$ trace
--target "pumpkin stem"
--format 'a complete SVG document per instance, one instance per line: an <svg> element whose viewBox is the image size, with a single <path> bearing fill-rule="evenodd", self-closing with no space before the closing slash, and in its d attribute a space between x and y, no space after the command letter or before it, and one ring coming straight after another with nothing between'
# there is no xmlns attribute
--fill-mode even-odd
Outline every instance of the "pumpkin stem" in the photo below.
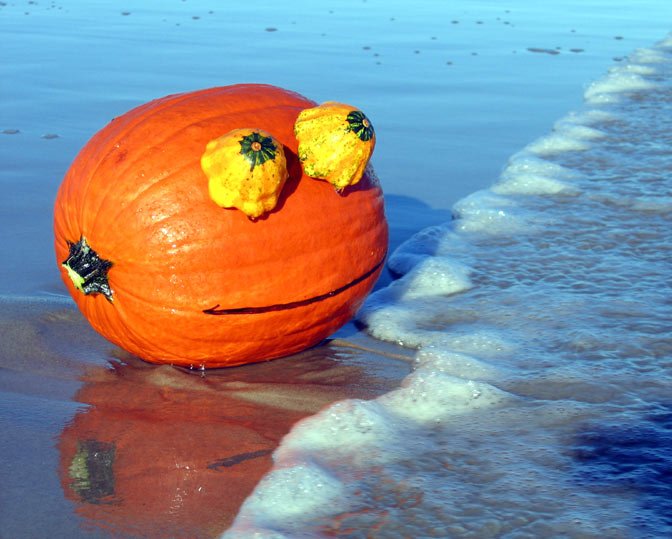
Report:
<svg viewBox="0 0 672 539"><path fill-rule="evenodd" d="M86 295L102 293L108 301L113 302L113 292L109 285L107 274L113 264L111 261L101 258L88 244L86 238L82 237L77 243L68 242L69 250L69 254L67 259L61 264L66 270L76 289L80 291Z"/></svg>

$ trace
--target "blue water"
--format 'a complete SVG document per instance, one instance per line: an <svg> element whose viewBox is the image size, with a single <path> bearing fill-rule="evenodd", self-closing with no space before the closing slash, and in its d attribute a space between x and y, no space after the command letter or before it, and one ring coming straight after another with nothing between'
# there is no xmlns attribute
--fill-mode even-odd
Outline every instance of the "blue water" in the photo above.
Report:
<svg viewBox="0 0 672 539"><path fill-rule="evenodd" d="M672 8L668 1L556 0L536 4L527 0L462 0L453 2L386 0L296 1L291 9L275 2L226 3L212 1L146 0L140 5L121 6L116 0L63 0L43 1L17 0L0 4L0 37L3 57L0 69L0 183L5 195L0 202L0 293L29 295L63 290L52 259L52 205L58 186L70 163L87 140L111 119L144 102L167 94L243 82L265 82L294 90L317 101L337 100L359 106L374 122L379 140L372 160L387 195L393 248L418 229L446 220L455 201L492 183L509 155L546 131L554 120L581 103L582 87L636 47L648 45L668 31ZM529 52L529 48L557 50L557 55Z"/></svg>
<svg viewBox="0 0 672 539"><path fill-rule="evenodd" d="M587 88L585 106L559 120L552 130L511 157L498 182L457 202L453 221L421 230L393 253L388 264L401 278L372 295L358 317L372 336L417 349L415 370L398 389L371 402L343 401L296 426L275 454L276 468L248 499L228 537L312 537L316 534L337 537L672 537L672 225L672 37L649 49L641 49Z"/></svg>

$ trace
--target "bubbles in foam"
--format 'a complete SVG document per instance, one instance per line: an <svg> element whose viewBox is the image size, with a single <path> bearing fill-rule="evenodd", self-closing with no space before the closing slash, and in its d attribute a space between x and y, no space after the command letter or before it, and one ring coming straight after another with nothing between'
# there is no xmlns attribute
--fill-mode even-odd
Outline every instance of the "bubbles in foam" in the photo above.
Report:
<svg viewBox="0 0 672 539"><path fill-rule="evenodd" d="M472 285L469 279L470 267L446 257L425 257L415 257L413 267L401 278L395 281L385 289L377 292L373 301L380 300L387 302L408 299L419 298L427 296L448 295L469 289ZM411 262L407 258L406 263Z"/></svg>
<svg viewBox="0 0 672 539"><path fill-rule="evenodd" d="M516 346L502 338L499 334L493 331L485 330L469 330L468 332L463 329L456 329L450 332L442 334L437 331L432 334L433 338L428 338L425 336L424 346L431 345L441 346L447 349L470 355L478 356L487 358L500 356L511 353L515 350Z"/></svg>
<svg viewBox="0 0 672 539"><path fill-rule="evenodd" d="M279 461L290 461L300 459L303 454L313 454L321 458L341 460L351 453L353 458L348 459L351 465L370 464L383 453L382 448L392 445L398 442L394 423L385 409L377 400L369 401L351 399L335 403L319 413L300 422L293 429L292 436L287 438L274 454L274 458ZM380 448L381 452L374 449Z"/></svg>
<svg viewBox="0 0 672 539"><path fill-rule="evenodd" d="M666 62L666 57L663 51L650 48L642 48L637 50L628 57L629 61L634 64L656 64Z"/></svg>
<svg viewBox="0 0 672 539"><path fill-rule="evenodd" d="M511 158L504 172L505 176L511 176L519 174L541 176L551 178L575 178L577 173L561 165L524 153L518 153Z"/></svg>
<svg viewBox="0 0 672 539"><path fill-rule="evenodd" d="M618 68L612 68L611 72L627 73L631 73L639 75L653 75L656 73L656 69L650 66L638 64L627 64Z"/></svg>
<svg viewBox="0 0 672 539"><path fill-rule="evenodd" d="M464 354L458 353L443 346L430 345L424 347L418 351L415 360L416 368L439 372L456 377L473 380L481 380L485 381L494 380L501 378L503 374L503 370L481 360Z"/></svg>
<svg viewBox="0 0 672 539"><path fill-rule="evenodd" d="M531 195L551 195L560 193L571 194L577 194L577 189L565 180L570 180L576 177L575 173L559 165L522 152L513 157L503 172L499 180L491 189L494 193L504 195L512 194Z"/></svg>
<svg viewBox="0 0 672 539"><path fill-rule="evenodd" d="M388 263L390 270L398 274L402 275L408 272L419 263L429 256L455 256L458 252L464 260L470 251L470 245L459 235L450 229L450 225L439 225L430 227L417 233L399 246L389 258Z"/></svg>
<svg viewBox="0 0 672 539"><path fill-rule="evenodd" d="M580 125L591 126L597 124L606 124L618 120L618 115L613 112L599 109L590 109L579 112L571 112L565 117L564 121ZM595 138L600 138L603 134ZM577 172L571 171L575 174Z"/></svg>
<svg viewBox="0 0 672 539"><path fill-rule="evenodd" d="M436 297L447 296L468 290L472 285L469 277L471 269L467 264L442 254L451 252L455 253L466 250L466 242L446 227L431 227L402 244L391 257L389 262L391 269L402 276L387 287L371 294L358 314L359 319L369 325L371 334L383 340L389 340L411 347L419 346L422 342L417 333L417 327L425 321L430 325L432 313L436 310L425 303L425 309L418 306L425 300L432 304Z"/></svg>
<svg viewBox="0 0 672 539"><path fill-rule="evenodd" d="M260 537L277 537L272 534L290 532L294 529L300 528L303 523L316 517L347 509L345 486L325 470L311 463L300 463L288 467L276 468L263 478L258 486L246 500L241 508L234 524L234 528L224 535L225 538L242 537L254 537L254 532Z"/></svg>
<svg viewBox="0 0 672 539"><path fill-rule="evenodd" d="M664 48L667 47L672 47L672 34L667 35L659 44L659 46Z"/></svg>
<svg viewBox="0 0 672 539"><path fill-rule="evenodd" d="M525 148L530 152L542 156L549 156L555 154L563 153L571 151L582 151L587 150L590 146L586 141L569 136L563 133L555 133L539 139Z"/></svg>
<svg viewBox="0 0 672 539"><path fill-rule="evenodd" d="M507 197L498 195L489 190L480 190L459 201L454 207L455 213L459 218L454 225L457 231L465 233L485 233L493 235L509 235L525 230L530 226L523 217L521 211L515 201Z"/></svg>
<svg viewBox="0 0 672 539"><path fill-rule="evenodd" d="M598 105L616 102L620 99L621 94L652 89L656 87L655 83L645 79L642 75L650 75L656 72L651 66L640 65L646 63L655 63L664 59L660 52L648 49L640 49L629 58L631 62L625 65L612 68L605 77L592 83L583 94L587 103Z"/></svg>
<svg viewBox="0 0 672 539"><path fill-rule="evenodd" d="M489 384L447 375L437 370L432 370L428 368L420 368L415 371L404 380L400 389L394 390L379 398L380 402L402 417L419 422L430 422L445 419L451 416L481 409L495 407L510 399L512 397Z"/></svg>
<svg viewBox="0 0 672 539"><path fill-rule="evenodd" d="M555 125L552 133L537 140L526 147L526 151L541 156L547 156L574 151L584 151L590 148L590 141L603 137L605 135L600 131L588 126L575 123L575 119L570 117L562 120Z"/></svg>
<svg viewBox="0 0 672 539"><path fill-rule="evenodd" d="M408 348L418 348L429 343L440 341L445 338L443 331L430 329L433 325L437 325L433 320L434 316L440 311L441 301L433 298L426 298L404 301L397 304L385 302L386 297L382 290L369 297L358 314L358 319L367 325L367 330L372 336L381 340L395 343Z"/></svg>
<svg viewBox="0 0 672 539"><path fill-rule="evenodd" d="M631 92L653 88L654 84L647 81L637 74L631 73L614 73L605 79L594 83L586 90L585 95L586 101L592 104L601 104L613 102L619 99L619 94L626 92Z"/></svg>
<svg viewBox="0 0 672 539"><path fill-rule="evenodd" d="M579 140L590 141L606 137L604 132L581 123L582 117L568 116L554 125L554 131Z"/></svg>
<svg viewBox="0 0 672 539"><path fill-rule="evenodd" d="M376 338L411 348L418 348L423 342L423 337L418 331L413 319L415 312L413 306L403 305L388 305L378 300L385 300L377 293L369 297L358 314L358 319L367 325L369 334Z"/></svg>
<svg viewBox="0 0 672 539"><path fill-rule="evenodd" d="M517 174L511 176L505 177L492 188L493 192L506 195L511 194L532 195L557 194L561 193L572 194L576 194L576 189L564 182L543 176L531 175Z"/></svg>

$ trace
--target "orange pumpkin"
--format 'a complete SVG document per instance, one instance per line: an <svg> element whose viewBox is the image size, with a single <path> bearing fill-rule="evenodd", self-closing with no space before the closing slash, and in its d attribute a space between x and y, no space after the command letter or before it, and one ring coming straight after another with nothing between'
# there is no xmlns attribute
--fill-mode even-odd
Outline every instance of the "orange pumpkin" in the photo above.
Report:
<svg viewBox="0 0 672 539"><path fill-rule="evenodd" d="M381 188L370 165L357 183L337 192L331 184L305 176L298 156L294 126L300 113L316 104L293 92L266 85L247 84L216 88L165 97L141 106L113 120L87 143L70 167L59 190L55 205L55 250L65 284L91 325L109 340L149 362L177 364L195 368L231 366L284 356L317 344L351 318L373 286L381 270L388 245ZM210 197L208 179L201 162L206 150L217 145L213 142L237 129L254 129L272 135L286 159L286 174L272 184L280 190L274 208L260 215L248 215L235 208L223 208Z"/></svg>

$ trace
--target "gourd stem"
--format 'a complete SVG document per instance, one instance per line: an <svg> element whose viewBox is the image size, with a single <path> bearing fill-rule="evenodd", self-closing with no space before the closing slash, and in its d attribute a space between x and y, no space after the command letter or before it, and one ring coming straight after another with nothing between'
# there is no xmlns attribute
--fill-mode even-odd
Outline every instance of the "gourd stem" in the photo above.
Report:
<svg viewBox="0 0 672 539"><path fill-rule="evenodd" d="M61 264L66 270L76 289L86 295L102 293L108 301L113 302L113 292L109 285L107 273L113 264L111 261L101 258L90 246L84 236L76 243L68 242L69 250L69 254L67 259Z"/></svg>

